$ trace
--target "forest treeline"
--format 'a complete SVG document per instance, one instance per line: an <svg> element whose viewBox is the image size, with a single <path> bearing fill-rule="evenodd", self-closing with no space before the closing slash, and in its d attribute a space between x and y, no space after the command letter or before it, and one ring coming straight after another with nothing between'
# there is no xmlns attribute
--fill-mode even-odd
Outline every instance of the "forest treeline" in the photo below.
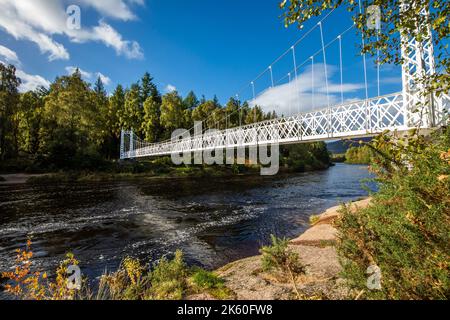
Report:
<svg viewBox="0 0 450 320"><path fill-rule="evenodd" d="M92 85L83 80L81 73L78 69L71 75L60 76L47 88L40 87L36 90L23 93L19 92L21 81L16 74L16 68L12 65L0 65L0 157L4 172L9 169L23 170L23 166L36 170L83 169L99 169L106 162L117 159L119 155L120 133L122 129L133 129L138 136L149 142L156 142L170 138L173 130L180 128L192 128L195 121L203 121L203 128L223 129L270 119L277 117L275 112L266 113L258 106L251 108L246 102L242 103L232 97L223 107L216 96L208 101L203 95L200 99L192 91L184 98L176 91L163 94L159 91L150 74L146 72L141 79L127 88L119 84L112 93L108 94L100 78ZM316 144L310 149L304 146L298 147L293 154L304 154L307 165L316 162L314 154L325 157L324 163L328 162L325 144ZM288 156L289 152L285 150L283 156Z"/></svg>

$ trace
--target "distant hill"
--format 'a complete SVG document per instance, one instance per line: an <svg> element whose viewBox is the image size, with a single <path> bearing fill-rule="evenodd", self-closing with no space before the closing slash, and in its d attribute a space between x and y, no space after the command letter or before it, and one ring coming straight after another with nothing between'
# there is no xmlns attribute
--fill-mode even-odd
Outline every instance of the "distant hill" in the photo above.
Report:
<svg viewBox="0 0 450 320"><path fill-rule="evenodd" d="M345 154L348 149L352 147L359 147L358 143L346 140L340 140L328 143L327 144L327 150L333 154ZM359 141L369 142L373 139L371 138L359 138L354 140Z"/></svg>

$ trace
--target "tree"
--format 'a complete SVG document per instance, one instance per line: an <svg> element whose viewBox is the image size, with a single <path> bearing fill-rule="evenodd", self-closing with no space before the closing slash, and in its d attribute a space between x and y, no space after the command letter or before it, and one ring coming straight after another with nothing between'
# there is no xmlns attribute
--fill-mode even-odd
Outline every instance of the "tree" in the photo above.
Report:
<svg viewBox="0 0 450 320"><path fill-rule="evenodd" d="M107 126L114 137L119 137L122 128L124 124L121 120L125 115L125 92L123 86L119 84L114 91L112 95L109 100L109 104L107 122Z"/></svg>
<svg viewBox="0 0 450 320"><path fill-rule="evenodd" d="M183 101L183 103L186 109L192 110L198 107L199 103L200 103L197 97L193 91L190 91L186 97Z"/></svg>
<svg viewBox="0 0 450 320"><path fill-rule="evenodd" d="M161 123L161 104L157 101L151 96L149 96L144 103L144 114L142 126L142 131L144 135L145 140L149 142L157 142L160 137L162 132Z"/></svg>
<svg viewBox="0 0 450 320"><path fill-rule="evenodd" d="M41 138L40 130L42 122L42 114L44 106L44 98L39 90L32 91L22 94L20 98L20 112L19 116L20 122L19 126L20 138L20 145L22 150L32 155L36 155L39 151Z"/></svg>
<svg viewBox="0 0 450 320"><path fill-rule="evenodd" d="M161 112L161 124L166 131L165 136L169 138L173 130L179 129L184 127L185 121L185 112L182 99L179 95L177 91L173 91L164 95L162 99Z"/></svg>
<svg viewBox="0 0 450 320"><path fill-rule="evenodd" d="M248 112L246 118L245 117L245 122L246 124L250 124L260 122L265 120L265 116L263 111L261 107L257 106L255 106Z"/></svg>
<svg viewBox="0 0 450 320"><path fill-rule="evenodd" d="M283 0L280 5L284 12L286 26L296 23L301 27L310 17L319 16L325 11L345 5L353 14L353 18L357 28L365 39L365 44L361 47L361 51L375 55L378 49L380 53L380 63L390 63L401 64L403 61L401 57L401 48L402 42L398 32L419 42L430 39L427 29L431 27L431 35L437 50L436 69L443 71L433 74L421 75L416 81L423 83L426 92L433 92L438 95L450 92L450 59L447 52L450 27L448 20L450 13L450 2L446 0L364 0L360 1L362 8L367 8L372 5L378 6L381 10L381 30L367 28L367 22L371 17L371 12L363 10L360 15L359 1L351 0L347 1L337 0ZM429 15L422 15L421 11L428 11ZM405 10L401 10L401 5L405 5Z"/></svg>
<svg viewBox="0 0 450 320"><path fill-rule="evenodd" d="M105 149L109 149L104 145L108 143L109 125L108 118L109 100L103 82L99 76L94 86L93 95L94 93L95 107L95 111L98 116L94 118L96 121L95 128L96 138L98 145L103 144Z"/></svg>
<svg viewBox="0 0 450 320"><path fill-rule="evenodd" d="M16 75L16 68L12 65L7 66L1 63L0 64L0 159L11 158L17 156L18 150L18 119L14 116L18 113L19 99L19 95L18 88L22 82Z"/></svg>
<svg viewBox="0 0 450 320"><path fill-rule="evenodd" d="M49 94L45 101L45 105L43 115L44 119L43 130L43 150L48 157L50 162L58 167L70 167L76 164L87 156L95 156L98 146L98 113L94 94L87 83L82 80L80 72L77 70L73 75L60 77L51 85Z"/></svg>
<svg viewBox="0 0 450 320"><path fill-rule="evenodd" d="M218 108L217 104L213 101L210 100L200 104L197 108L193 110L192 115L192 120L195 121L203 121L204 123L204 129L211 128L215 128L216 126L213 118L213 114L215 113Z"/></svg>
<svg viewBox="0 0 450 320"><path fill-rule="evenodd" d="M107 135L105 139L104 151L108 158L116 158L119 151L120 139L120 135L123 124L121 121L125 114L125 92L122 85L118 85L109 99L105 125L107 131Z"/></svg>
<svg viewBox="0 0 450 320"><path fill-rule="evenodd" d="M161 96L156 86L153 81L154 80L148 72L146 72L143 77L141 81L141 98L142 106L146 100L150 97L152 97L157 103L161 103Z"/></svg>
<svg viewBox="0 0 450 320"><path fill-rule="evenodd" d="M140 104L141 98L141 89L138 83L134 83L131 87L127 92L125 96L125 111L121 120L124 126L124 128L129 130L133 129L135 133L140 135L141 124L143 116L143 112L141 102Z"/></svg>
<svg viewBox="0 0 450 320"><path fill-rule="evenodd" d="M227 118L227 120L228 128L233 127L238 127L242 122L240 118L241 116L240 103L237 99L231 98L228 102L225 107L225 111Z"/></svg>

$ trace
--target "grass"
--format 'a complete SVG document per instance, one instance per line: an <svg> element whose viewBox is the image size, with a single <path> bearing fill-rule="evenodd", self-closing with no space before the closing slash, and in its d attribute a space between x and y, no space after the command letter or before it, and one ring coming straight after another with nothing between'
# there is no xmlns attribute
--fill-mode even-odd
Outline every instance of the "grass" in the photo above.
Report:
<svg viewBox="0 0 450 320"><path fill-rule="evenodd" d="M193 285L194 290L200 292L206 292L216 299L221 300L227 300L233 298L234 296L233 292L225 286L225 281L221 278L217 276L214 272L207 271L202 269L194 268L193 273L190 279Z"/></svg>

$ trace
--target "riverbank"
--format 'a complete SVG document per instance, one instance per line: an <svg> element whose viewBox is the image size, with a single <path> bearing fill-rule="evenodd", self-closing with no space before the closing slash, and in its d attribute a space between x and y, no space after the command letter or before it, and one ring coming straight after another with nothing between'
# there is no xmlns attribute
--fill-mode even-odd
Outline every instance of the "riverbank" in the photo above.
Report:
<svg viewBox="0 0 450 320"><path fill-rule="evenodd" d="M47 176L46 174L32 174L20 173L18 174L6 174L0 175L0 185L9 185L22 184L26 183L30 179L34 179L43 178Z"/></svg>
<svg viewBox="0 0 450 320"><path fill-rule="evenodd" d="M341 268L335 248L337 237L337 231L333 224L338 217L341 206L336 206L313 218L313 225L305 232L297 238L290 241L289 249L298 254L301 262L306 268L306 272L296 278L296 284L299 292L304 299L344 299L348 298L348 292L340 276ZM233 291L238 300L285 300L295 298L292 284L281 281L274 275L262 271L261 255L233 262L217 270L217 275L224 279L226 286ZM371 199L370 198L351 203L350 208L355 211L369 206Z"/></svg>
<svg viewBox="0 0 450 320"><path fill-rule="evenodd" d="M74 171L38 174L20 173L0 175L0 185L8 185L29 183L36 184L79 182L97 182L120 181L165 179L196 178L221 177L221 178L237 176L253 176L260 175L261 171L260 166L244 165L235 165L233 166L190 166L170 167L153 171L137 172L138 173L126 172L108 172ZM300 171L287 167L280 168L279 174L319 171L329 169L333 164L328 165L318 166L314 168L310 167Z"/></svg>

